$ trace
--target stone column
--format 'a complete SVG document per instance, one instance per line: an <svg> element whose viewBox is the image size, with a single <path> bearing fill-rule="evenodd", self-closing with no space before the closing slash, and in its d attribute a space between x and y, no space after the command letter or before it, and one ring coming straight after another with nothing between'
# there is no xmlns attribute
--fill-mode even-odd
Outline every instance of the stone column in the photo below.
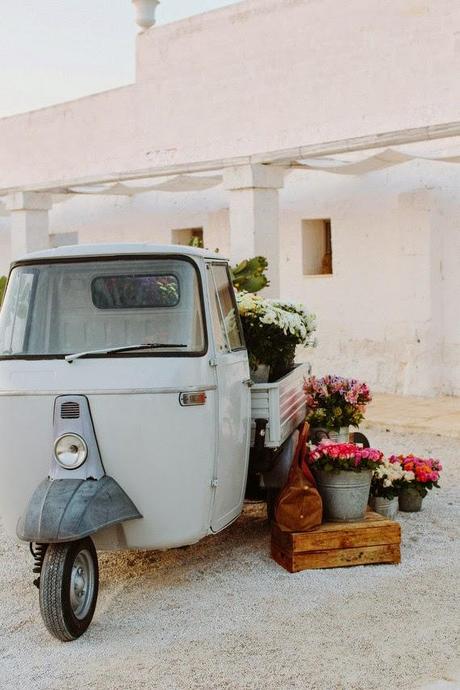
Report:
<svg viewBox="0 0 460 690"><path fill-rule="evenodd" d="M49 211L52 207L52 199L51 194L31 192L19 192L7 196L5 200L7 210L11 213L11 255L12 261L30 252L41 250L49 247Z"/></svg>
<svg viewBox="0 0 460 690"><path fill-rule="evenodd" d="M260 254L268 259L270 286L264 292L267 296L280 297L280 244L279 221L279 190L284 184L284 169L267 165L244 165L224 169L224 188L230 192L230 257L233 264Z"/></svg>

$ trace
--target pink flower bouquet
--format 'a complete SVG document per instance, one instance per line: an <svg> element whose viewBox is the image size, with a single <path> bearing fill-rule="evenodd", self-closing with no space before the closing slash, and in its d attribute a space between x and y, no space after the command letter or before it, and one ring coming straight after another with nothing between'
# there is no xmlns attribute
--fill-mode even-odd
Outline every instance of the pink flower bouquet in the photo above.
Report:
<svg viewBox="0 0 460 690"><path fill-rule="evenodd" d="M377 449L369 448L362 448L352 443L333 443L327 440L311 449L308 458L308 462L312 468L329 472L347 471L358 472L365 470L375 470L383 460L383 453Z"/></svg>
<svg viewBox="0 0 460 690"><path fill-rule="evenodd" d="M364 416L365 407L372 399L370 391L366 383L353 379L349 379L338 376L327 375L321 378L313 376L306 379L304 385L307 407L307 419L311 426L322 427L335 430L350 426L358 427Z"/></svg>
<svg viewBox="0 0 460 690"><path fill-rule="evenodd" d="M404 473L404 477L402 481L402 488L418 493L423 497L427 495L428 491L435 487L439 488L439 479L442 466L439 460L430 458L426 459L411 454L406 456L402 455L396 456L394 455L389 458L389 462L400 465Z"/></svg>

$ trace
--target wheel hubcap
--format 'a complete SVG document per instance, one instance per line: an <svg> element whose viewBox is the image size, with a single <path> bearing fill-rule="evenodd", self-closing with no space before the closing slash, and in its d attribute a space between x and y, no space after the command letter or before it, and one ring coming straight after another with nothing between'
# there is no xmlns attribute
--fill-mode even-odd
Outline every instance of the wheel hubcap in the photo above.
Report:
<svg viewBox="0 0 460 690"><path fill-rule="evenodd" d="M81 620L87 615L92 603L94 592L95 575L93 558L88 550L84 549L78 553L74 561L72 568L70 587L70 603L75 617Z"/></svg>

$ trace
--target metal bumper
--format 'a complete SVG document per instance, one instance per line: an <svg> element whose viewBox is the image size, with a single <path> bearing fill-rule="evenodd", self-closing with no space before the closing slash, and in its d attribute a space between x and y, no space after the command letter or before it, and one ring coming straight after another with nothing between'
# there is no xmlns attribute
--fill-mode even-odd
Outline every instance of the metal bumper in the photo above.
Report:
<svg viewBox="0 0 460 690"><path fill-rule="evenodd" d="M137 519L142 517L134 504L113 478L105 476L98 480L69 479L45 480L38 486L29 502L27 509L18 522L17 535L21 540L40 543L55 543L73 541L95 533L99 530L128 520Z"/></svg>

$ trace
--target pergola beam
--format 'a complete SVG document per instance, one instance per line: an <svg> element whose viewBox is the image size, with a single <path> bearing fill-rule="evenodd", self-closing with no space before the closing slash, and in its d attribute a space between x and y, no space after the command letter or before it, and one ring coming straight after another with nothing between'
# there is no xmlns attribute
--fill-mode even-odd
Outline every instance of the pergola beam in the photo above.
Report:
<svg viewBox="0 0 460 690"><path fill-rule="evenodd" d="M310 145L284 151L273 152L270 156L270 161L260 160L259 162L281 163L289 161L354 152L378 148L382 148L420 142L460 136L460 120L449 123L394 131L334 141L317 145Z"/></svg>
<svg viewBox="0 0 460 690"><path fill-rule="evenodd" d="M144 168L139 170L123 170L99 176L95 175L79 178L64 179L37 184L26 184L9 188L0 189L0 195L12 194L25 191L65 192L68 187L142 179L181 174L207 172L233 167L259 164L268 165L290 166L292 162L308 158L312 158L379 148L455 137L460 136L460 121L405 129L302 146L246 156L219 159L197 162Z"/></svg>

